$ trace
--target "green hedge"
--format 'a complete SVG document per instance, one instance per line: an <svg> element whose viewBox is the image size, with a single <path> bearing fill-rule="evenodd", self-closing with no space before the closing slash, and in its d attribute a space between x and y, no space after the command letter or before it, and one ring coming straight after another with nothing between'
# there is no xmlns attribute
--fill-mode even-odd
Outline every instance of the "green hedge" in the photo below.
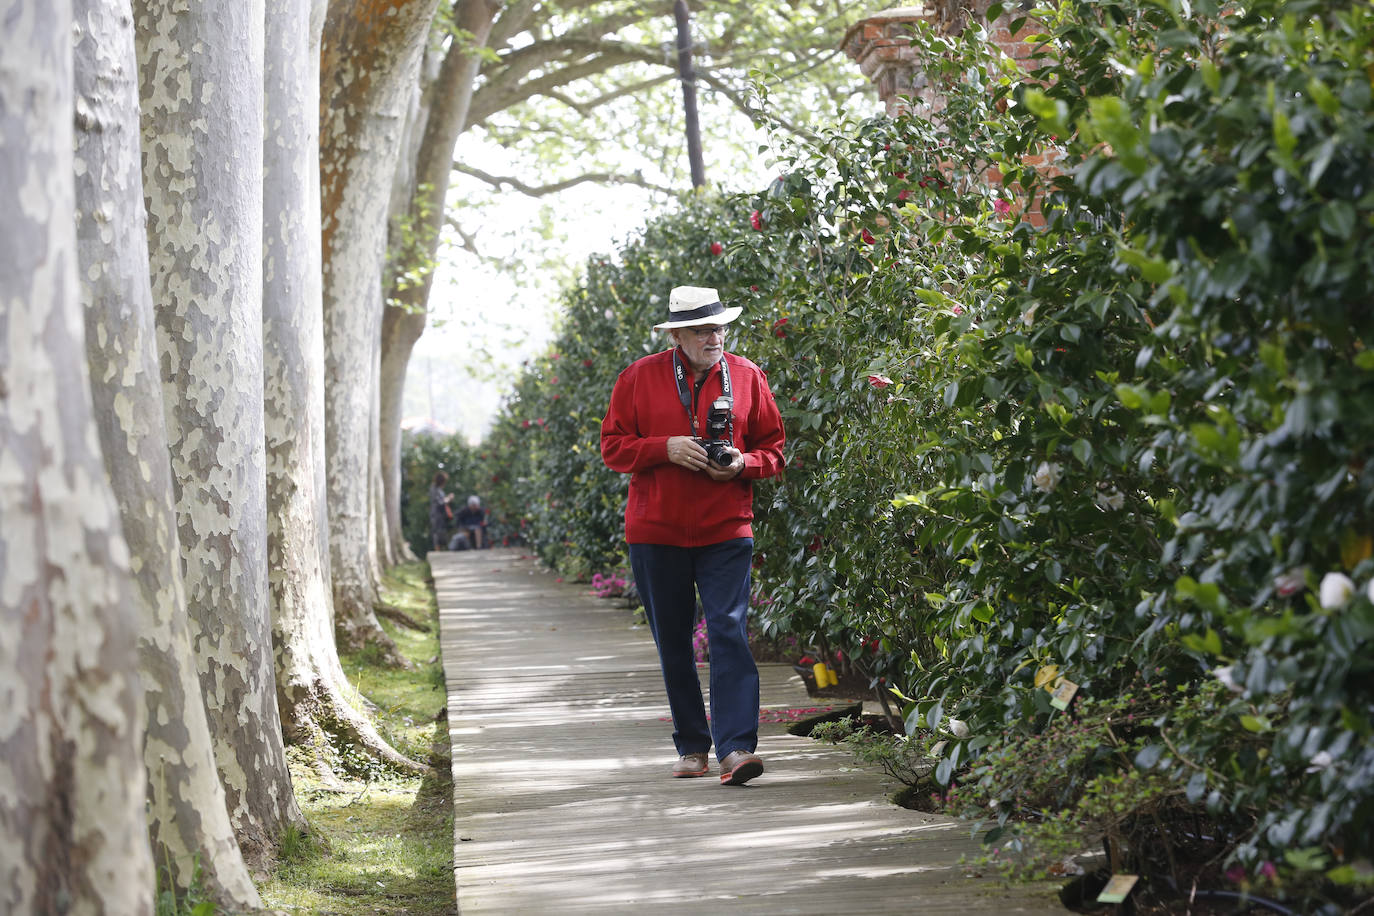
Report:
<svg viewBox="0 0 1374 916"><path fill-rule="evenodd" d="M589 263L585 283L568 293L566 325L554 348L521 379L493 442L521 457L518 485L542 557L575 576L621 566L620 517L626 481L600 467L596 432L616 372L657 344L646 333L673 284L715 285L747 311L729 344L766 368L788 425L788 473L757 488L760 622L902 688L909 730L941 745L938 781L973 780L990 845L1029 857L1104 840L1122 866L1166 871L1205 820L1212 851L1244 888L1305 901L1309 911L1340 909L1369 884L1373 851L1374 565L1374 349L1374 243L1373 6L1310 1L1225 4L1095 0L1042 10L1037 69L1027 78L998 56L982 30L915 39L924 74L948 102L938 114L846 124L784 160L779 179L761 194L724 202L696 196L613 257ZM1051 794L1018 761L1022 748L1060 748ZM1052 707L1050 690L1065 679L1080 688L1066 712ZM1023 164L1048 153L1059 168L1040 173Z"/></svg>

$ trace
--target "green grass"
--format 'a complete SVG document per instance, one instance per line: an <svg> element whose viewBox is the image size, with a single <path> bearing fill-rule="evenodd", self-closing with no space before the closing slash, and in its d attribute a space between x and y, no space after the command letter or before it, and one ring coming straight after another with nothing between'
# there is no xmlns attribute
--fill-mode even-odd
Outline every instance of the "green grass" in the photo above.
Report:
<svg viewBox="0 0 1374 916"><path fill-rule="evenodd" d="M267 907L289 913L332 914L339 916L437 916L456 913L452 867L453 838L451 793L445 771L442 785L429 784L421 794L422 779L401 776L377 766L359 767L357 777L339 772L345 792L326 787L304 754L291 754L291 768L297 796L309 824L310 832L282 837L282 854L275 875L259 887ZM342 656L344 670L354 688L377 708L373 716L381 734L412 759L427 760L432 741L447 742L446 723L434 721L446 701L440 664L436 619L426 563L415 563L393 569L384 586L383 600L434 626L435 633L421 633L382 622L384 627L414 666L410 671L378 668L369 652Z"/></svg>

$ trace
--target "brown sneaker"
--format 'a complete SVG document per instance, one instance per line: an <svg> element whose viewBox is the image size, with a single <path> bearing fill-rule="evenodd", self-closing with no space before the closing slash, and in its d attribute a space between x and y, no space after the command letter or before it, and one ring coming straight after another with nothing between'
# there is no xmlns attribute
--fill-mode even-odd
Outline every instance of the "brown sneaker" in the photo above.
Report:
<svg viewBox="0 0 1374 916"><path fill-rule="evenodd" d="M750 752L742 750L735 750L728 755L720 762L721 770L720 780L723 785L741 785L763 773L764 769L763 761L756 755Z"/></svg>
<svg viewBox="0 0 1374 916"><path fill-rule="evenodd" d="M705 776L709 772L708 756L707 752L683 754L672 769L672 776L677 778Z"/></svg>

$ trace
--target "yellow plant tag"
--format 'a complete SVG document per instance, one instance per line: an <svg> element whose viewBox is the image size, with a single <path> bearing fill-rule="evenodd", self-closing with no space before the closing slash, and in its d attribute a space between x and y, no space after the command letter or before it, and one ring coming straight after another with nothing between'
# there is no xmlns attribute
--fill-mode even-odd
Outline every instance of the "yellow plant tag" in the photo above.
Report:
<svg viewBox="0 0 1374 916"><path fill-rule="evenodd" d="M1052 693L1050 702L1053 707L1060 710L1065 710L1073 699L1079 688L1077 684L1066 679L1061 678Z"/></svg>
<svg viewBox="0 0 1374 916"><path fill-rule="evenodd" d="M1117 874L1112 876L1107 884L1097 898L1098 903L1123 903L1139 879L1137 875Z"/></svg>

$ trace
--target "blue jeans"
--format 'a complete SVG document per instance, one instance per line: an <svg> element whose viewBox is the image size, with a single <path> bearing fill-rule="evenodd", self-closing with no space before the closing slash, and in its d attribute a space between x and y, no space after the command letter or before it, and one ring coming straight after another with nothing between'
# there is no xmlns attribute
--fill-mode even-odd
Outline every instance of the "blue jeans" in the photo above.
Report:
<svg viewBox="0 0 1374 916"><path fill-rule="evenodd" d="M630 543L629 553L634 576L658 651L674 725L674 743L679 754L707 752L714 741L718 760L737 750L756 750L759 712L759 675L748 644L746 621L750 592L752 538L741 538L696 548ZM703 606L709 643L711 714L708 722L692 647L697 592Z"/></svg>

